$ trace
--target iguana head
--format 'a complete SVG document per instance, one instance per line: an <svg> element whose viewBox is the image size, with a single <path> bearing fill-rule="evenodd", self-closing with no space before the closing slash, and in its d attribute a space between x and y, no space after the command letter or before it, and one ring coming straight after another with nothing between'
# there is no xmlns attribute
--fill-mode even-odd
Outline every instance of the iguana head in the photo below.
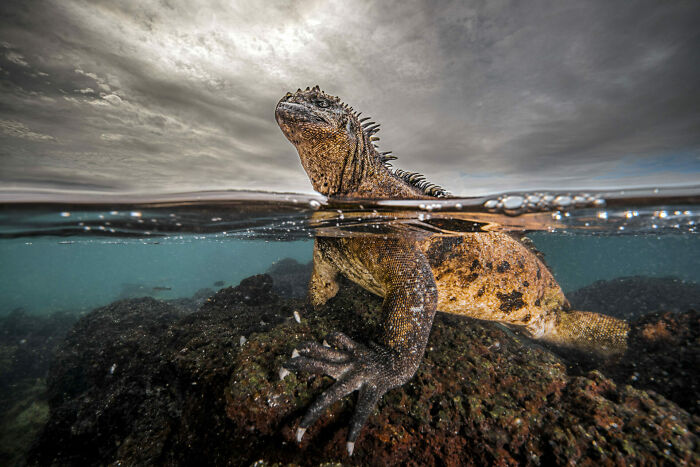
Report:
<svg viewBox="0 0 700 467"><path fill-rule="evenodd" d="M375 135L379 130L379 125L372 121L366 122L370 117L360 118L360 113L355 111L337 97L328 95L317 86L304 90L299 89L294 93L289 92L278 102L275 113L276 119L285 136L297 149L303 166L315 190L327 196L372 197L376 198L397 197L413 198L430 196L441 197L447 194L443 189L426 181L421 174L394 169L389 162L395 158L390 151L379 153L374 142L380 139Z"/></svg>
<svg viewBox="0 0 700 467"><path fill-rule="evenodd" d="M277 122L287 138L297 149L303 166L306 171L315 190L325 195L346 194L356 189L362 175L359 169L372 159L364 156L363 152L370 144L369 139L364 131L356 113L337 97L327 95L316 86L313 88L299 89L294 93L288 93L278 102L275 113Z"/></svg>

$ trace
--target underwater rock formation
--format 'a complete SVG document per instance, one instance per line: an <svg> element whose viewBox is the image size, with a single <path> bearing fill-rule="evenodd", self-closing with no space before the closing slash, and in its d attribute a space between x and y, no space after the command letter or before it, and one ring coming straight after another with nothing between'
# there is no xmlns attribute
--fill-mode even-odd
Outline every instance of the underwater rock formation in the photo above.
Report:
<svg viewBox="0 0 700 467"><path fill-rule="evenodd" d="M207 288L201 288L191 297L183 297L181 298L162 300L166 303L177 308L186 313L190 313L196 311L206 302L208 298L214 294L214 290Z"/></svg>
<svg viewBox="0 0 700 467"><path fill-rule="evenodd" d="M20 308L0 318L0 465L20 465L36 434L48 420L48 406L45 393L45 384L51 358L66 334L77 320L77 315L60 311L47 316L29 314Z"/></svg>
<svg viewBox="0 0 700 467"><path fill-rule="evenodd" d="M634 321L628 342L628 349L625 358L604 367L603 371L620 383L632 384L636 387L656 391L696 416L700 415L700 313L693 310L681 313L665 312L652 313Z"/></svg>
<svg viewBox="0 0 700 467"><path fill-rule="evenodd" d="M682 312L691 309L700 309L700 284L673 277L654 277L633 276L598 281L566 295L574 309L589 310L629 321L639 318L649 313L659 311Z"/></svg>
<svg viewBox="0 0 700 467"><path fill-rule="evenodd" d="M307 295L309 279L310 279L313 265L311 261L305 264L300 263L292 258L284 258L271 265L266 272L272 279L275 292L281 297L286 298L303 298Z"/></svg>
<svg viewBox="0 0 700 467"><path fill-rule="evenodd" d="M187 314L151 298L117 302L81 318L57 354L49 379L50 419L29 457L30 465L106 464L249 465L255 461L312 464L333 461L348 462L344 444L356 395L338 402L308 430L300 446L294 441L296 427L307 405L333 381L325 376L298 374L279 379L279 368L301 341L320 341L328 332L340 330L359 340L372 339L377 327L381 300L345 281L338 295L318 311L307 309L303 300L281 299L274 291L270 276L257 275L216 293L195 313ZM370 465L423 464L641 464L646 463L697 464L700 419L659 394L616 383L598 370L571 377L562 358L497 325L438 313L424 359L414 379L384 396L359 438L351 462ZM632 332L648 336L666 316L651 317ZM673 353L673 349L658 347L659 352Z"/></svg>
<svg viewBox="0 0 700 467"><path fill-rule="evenodd" d="M171 324L183 315L177 309L150 297L121 300L93 311L79 320L58 350L50 370L48 380L48 395L50 418L38 441L41 450L30 456L30 461L38 465L97 464L112 458L115 447L126 442L133 432L147 433L149 418L155 413L177 413L177 407L171 402L175 392L165 397L160 393L169 391L171 376L168 366L159 364L170 356L159 342ZM150 443L158 443L160 439L154 438Z"/></svg>

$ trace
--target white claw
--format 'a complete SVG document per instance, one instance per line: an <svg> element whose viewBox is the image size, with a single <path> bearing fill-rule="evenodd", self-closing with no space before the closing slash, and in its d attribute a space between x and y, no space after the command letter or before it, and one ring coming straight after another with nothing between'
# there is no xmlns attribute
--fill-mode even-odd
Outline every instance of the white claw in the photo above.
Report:
<svg viewBox="0 0 700 467"><path fill-rule="evenodd" d="M352 456L354 449L354 442L347 442L346 446L348 453L349 456Z"/></svg>
<svg viewBox="0 0 700 467"><path fill-rule="evenodd" d="M294 349L292 353L291 358L296 358L300 356L300 355L297 349Z"/></svg>
<svg viewBox="0 0 700 467"><path fill-rule="evenodd" d="M324 347L328 347L329 349L330 345L327 341L327 340L324 339L322 344L323 344Z"/></svg>
<svg viewBox="0 0 700 467"><path fill-rule="evenodd" d="M299 312L295 310L293 314L294 318L297 323L301 323L301 318Z"/></svg>
<svg viewBox="0 0 700 467"><path fill-rule="evenodd" d="M296 439L299 444L301 442L303 437L306 430L306 428L298 428L296 435Z"/></svg>
<svg viewBox="0 0 700 467"><path fill-rule="evenodd" d="M286 369L284 368L280 368L279 371L279 376L280 380L285 380L283 379L291 373Z"/></svg>

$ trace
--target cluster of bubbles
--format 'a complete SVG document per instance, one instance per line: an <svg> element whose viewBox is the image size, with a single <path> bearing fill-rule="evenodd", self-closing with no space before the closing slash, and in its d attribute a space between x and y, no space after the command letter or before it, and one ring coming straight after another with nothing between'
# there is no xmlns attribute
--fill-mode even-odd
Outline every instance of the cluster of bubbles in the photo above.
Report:
<svg viewBox="0 0 700 467"><path fill-rule="evenodd" d="M492 212L503 213L511 215L515 215L528 212L536 212L567 209L571 208L594 207L601 207L605 206L605 199L590 193L570 194L530 193L528 194L504 194L496 198L490 199L484 202L483 207Z"/></svg>

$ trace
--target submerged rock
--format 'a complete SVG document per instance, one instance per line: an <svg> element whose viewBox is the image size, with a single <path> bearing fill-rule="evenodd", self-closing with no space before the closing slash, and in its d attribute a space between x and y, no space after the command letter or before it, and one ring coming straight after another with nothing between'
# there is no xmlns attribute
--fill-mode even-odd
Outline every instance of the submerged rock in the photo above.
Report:
<svg viewBox="0 0 700 467"><path fill-rule="evenodd" d="M300 263L292 258L285 258L271 265L266 272L273 279L274 290L280 297L287 298L306 298L308 285L312 270L312 261L305 264Z"/></svg>
<svg viewBox="0 0 700 467"><path fill-rule="evenodd" d="M48 405L45 392L45 383L50 361L60 343L78 318L75 314L60 312L49 315L40 315L30 314L18 309L0 318L0 465L21 465L24 458L35 436L48 420Z"/></svg>
<svg viewBox="0 0 700 467"><path fill-rule="evenodd" d="M169 304L181 310L186 313L190 313L195 311L201 307L206 302L208 298L214 294L213 290L209 288L201 288L191 297L164 300L164 302Z"/></svg>
<svg viewBox="0 0 700 467"><path fill-rule="evenodd" d="M698 420L663 397L626 386L619 386L598 371L570 378L562 361L550 352L532 345L494 324L438 314L425 357L413 381L388 393L381 401L357 442L353 462L375 465L418 464L494 464L638 463L689 462L696 458ZM350 397L338 403L308 430L300 447L294 440L295 429L309 403L333 381L329 378L311 375L290 375L280 382L276 372L298 342L322 339L323 335L340 327L352 337L368 338L367 322L375 326L381 301L346 283L341 294L324 309L300 323L285 323L269 333L253 337L239 355L227 392L227 413L237 426L236 443L261 454L267 462L315 463L345 459L345 440L355 398Z"/></svg>
<svg viewBox="0 0 700 467"><path fill-rule="evenodd" d="M170 388L170 369L161 363L168 349L163 349L159 341L172 323L181 317L181 311L152 298L121 300L94 311L79 320L58 351L50 371L48 381L48 394L50 418L38 441L41 450L34 450L29 460L38 465L95 464L112 458L116 447L125 442L134 431L147 432L148 417L160 412L176 414L178 409L171 401L178 391ZM160 392L170 392L164 397Z"/></svg>
<svg viewBox="0 0 700 467"><path fill-rule="evenodd" d="M231 448L226 445L233 423L225 416L224 389L230 375L241 336L267 329L286 319L292 312L288 305L279 306L277 296L271 293L271 279L266 276L254 276L243 281L239 287L224 289L208 300L197 313L188 314L180 309L151 298L124 300L96 310L79 321L57 353L48 381L50 410L50 419L29 456L29 465L98 465L121 461L122 465L193 464L203 459L216 464L232 457Z"/></svg>
<svg viewBox="0 0 700 467"><path fill-rule="evenodd" d="M700 284L671 277L658 278L635 276L596 282L569 295L574 308L596 311L628 320L631 326L627 353L620 360L603 363L601 370L620 384L630 384L638 388L653 390L665 396L693 414L700 416L700 313L693 310L700 309ZM601 366L601 362L588 362L584 364L574 361L573 371L578 372Z"/></svg>
<svg viewBox="0 0 700 467"><path fill-rule="evenodd" d="M664 312L652 313L633 322L629 339L628 350L624 358L604 368L605 372L621 383L631 384L636 387L653 390L663 395L694 415L700 415L700 313L693 310L682 313Z"/></svg>
<svg viewBox="0 0 700 467"><path fill-rule="evenodd" d="M597 370L571 377L562 359L495 324L438 314L425 357L415 377L409 383L386 394L364 428L351 459L345 454L345 440L356 394L336 403L307 433L300 446L294 440L296 427L308 404L333 382L329 377L301 374L279 378L279 368L299 343L308 340L321 341L328 332L340 330L359 340L372 339L378 327L381 300L346 282L337 297L315 313L298 300L282 300L272 292L270 276L261 275L243 281L239 287L220 290L196 312L185 316L173 308L152 299L119 302L91 313L78 323L57 355L49 381L51 418L29 458L33 465L101 464L248 465L256 461L308 464L336 461L375 465L421 464L662 464L697 463L699 419L658 394L616 383Z"/></svg>
<svg viewBox="0 0 700 467"><path fill-rule="evenodd" d="M660 311L682 312L691 309L700 309L700 284L673 277L663 277L659 278L639 276L617 278L610 280L600 280L566 295L574 309L594 311L629 321L639 318L649 313Z"/></svg>

